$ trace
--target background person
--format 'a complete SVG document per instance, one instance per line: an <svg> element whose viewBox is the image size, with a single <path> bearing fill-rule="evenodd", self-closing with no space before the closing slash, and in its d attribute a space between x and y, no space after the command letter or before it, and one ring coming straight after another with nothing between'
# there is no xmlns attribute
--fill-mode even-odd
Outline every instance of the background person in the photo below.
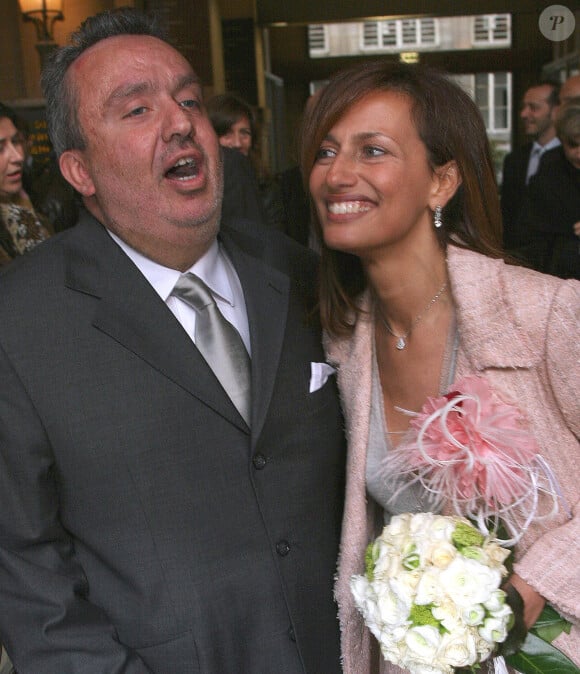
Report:
<svg viewBox="0 0 580 674"><path fill-rule="evenodd" d="M284 215L282 202L278 186L264 166L257 149L258 133L254 113L251 106L241 98L231 93L223 93L210 98L207 103L208 114L219 139L220 145L227 148L233 148L248 158L253 168L262 206L262 220L268 225L280 230L284 229ZM224 189L227 209L230 202L229 195L230 187L228 179L228 170L226 165L225 185Z"/></svg>
<svg viewBox="0 0 580 674"><path fill-rule="evenodd" d="M469 96L443 75L421 67L383 62L359 64L334 76L305 116L301 155L314 206L314 226L321 243L321 317L326 330L328 361L337 368L348 441L346 497L336 591L341 627L344 674L367 674L378 670L378 653L351 596L350 577L364 572L366 547L393 513L428 511L431 501L418 485L392 501L397 484L382 478L394 448L402 450L414 439L408 412L419 412L428 398L452 392L457 381L467 375L484 376L497 396L518 406L550 467L555 473L570 511L563 507L547 527L532 523L515 549L515 572L509 581L523 597L526 624L533 624L547 600L574 623L570 634L555 641L578 665L580 649L580 583L576 561L580 548L580 519L577 515L580 418L578 383L580 379L577 339L580 322L580 285L503 263L500 251L501 219L491 155L481 114ZM399 671L383 663L383 671Z"/></svg>
<svg viewBox="0 0 580 674"><path fill-rule="evenodd" d="M23 173L26 156L26 137L17 116L10 108L0 102L0 266L4 266L14 259L30 250L50 236L49 225L36 212L28 195L23 188Z"/></svg>
<svg viewBox="0 0 580 674"><path fill-rule="evenodd" d="M580 74L576 74L578 75L573 75L567 78L561 86L559 98L561 103L563 104L567 102L573 98L580 97Z"/></svg>
<svg viewBox="0 0 580 674"><path fill-rule="evenodd" d="M522 147L516 148L504 158L501 191L501 206L503 225L503 243L505 250L521 258L520 248L528 243L530 234L519 226L519 217L526 186L539 167L545 152L559 145L560 142L556 135L554 121L559 99L559 83L544 81L532 86L525 92L522 102L520 117L523 121L525 134L531 140Z"/></svg>
<svg viewBox="0 0 580 674"><path fill-rule="evenodd" d="M343 498L344 440L335 384L324 363L319 326L308 320L317 266L316 256L277 233L243 222L240 228L220 226L221 174L219 144L203 105L200 82L187 61L136 10L124 9L90 17L55 56L43 77L50 135L64 175L82 196L85 209L77 224L9 267L3 275L0 313L0 637L20 674L231 674L269 672L284 674L340 674L338 628L332 590ZM222 371L230 348L240 356L235 374ZM38 325L50 338L39 345Z"/></svg>
<svg viewBox="0 0 580 674"><path fill-rule="evenodd" d="M529 183L522 208L520 227L530 233L528 246L523 253L534 269L565 278L580 279L580 97L567 99L566 103L559 107L556 122L556 129L562 145L547 154L539 170Z"/></svg>

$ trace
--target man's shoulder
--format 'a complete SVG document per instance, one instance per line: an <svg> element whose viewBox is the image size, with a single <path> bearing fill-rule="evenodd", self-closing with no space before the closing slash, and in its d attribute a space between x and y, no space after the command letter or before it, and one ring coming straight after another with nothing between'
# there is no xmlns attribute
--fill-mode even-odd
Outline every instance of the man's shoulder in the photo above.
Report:
<svg viewBox="0 0 580 674"><path fill-rule="evenodd" d="M76 266L80 269L93 268L99 255L103 257L110 253L108 241L112 242L100 225L90 217L81 218L74 226L52 236L25 254L15 259L1 270L0 283L2 287L1 298L9 298L10 302L18 301L34 303L50 296L55 296L59 288L64 288L67 271L72 261L76 261Z"/></svg>
<svg viewBox="0 0 580 674"><path fill-rule="evenodd" d="M561 145L550 149L544 152L541 157L540 166L539 170L542 170L543 167L552 167L560 165L564 166L566 161L563 149Z"/></svg>
<svg viewBox="0 0 580 674"><path fill-rule="evenodd" d="M221 225L220 234L233 240L248 252L282 262L296 260L314 267L318 265L319 256L314 251L303 245L276 228L266 226L254 220L241 219L231 219Z"/></svg>
<svg viewBox="0 0 580 674"><path fill-rule="evenodd" d="M523 145L516 147L504 156L504 166L511 166L518 163L528 160L530 155L533 144L530 142Z"/></svg>

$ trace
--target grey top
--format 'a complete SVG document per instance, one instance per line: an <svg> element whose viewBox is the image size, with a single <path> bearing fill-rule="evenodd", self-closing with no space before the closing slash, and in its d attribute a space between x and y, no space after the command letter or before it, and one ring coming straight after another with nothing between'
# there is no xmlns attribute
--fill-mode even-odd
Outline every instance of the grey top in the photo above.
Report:
<svg viewBox="0 0 580 674"><path fill-rule="evenodd" d="M383 466L389 451L392 447L390 436L396 432L388 432L384 410L384 402L381 387L376 354L373 349L371 406L369 436L367 451L366 474L367 492L383 509L386 524L392 515L408 512L433 512L439 509L432 496L426 492L419 483L413 484L402 490L393 501L392 494L407 481L403 478L399 482L386 481L383 476ZM454 379L457 349L459 340L456 328L454 324L451 329L443 365L440 384L440 394L447 393Z"/></svg>

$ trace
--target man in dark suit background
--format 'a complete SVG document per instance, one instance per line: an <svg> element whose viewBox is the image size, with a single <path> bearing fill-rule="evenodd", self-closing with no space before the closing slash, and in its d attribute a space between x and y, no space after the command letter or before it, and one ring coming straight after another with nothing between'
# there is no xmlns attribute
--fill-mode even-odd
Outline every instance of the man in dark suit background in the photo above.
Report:
<svg viewBox="0 0 580 674"><path fill-rule="evenodd" d="M268 227L268 219L263 206L255 173L249 159L238 150L228 147L221 147L223 170L223 184L222 219L227 220L238 218L248 219Z"/></svg>
<svg viewBox="0 0 580 674"><path fill-rule="evenodd" d="M520 114L526 135L530 140L526 145L515 149L504 158L501 191L501 204L503 224L504 249L514 253L527 242L526 232L517 225L527 183L532 175L538 170L539 164L544 153L560 144L555 132L555 114L559 101L559 84L551 81L542 81L527 89L524 95Z"/></svg>
<svg viewBox="0 0 580 674"><path fill-rule="evenodd" d="M64 175L82 197L85 206L78 223L8 268L0 283L0 637L20 674L339 674L338 625L332 591L343 498L344 440L332 369L324 361L320 330L310 311L317 266L315 255L273 230L255 229L251 223L220 223L222 176L218 141L202 105L201 85L186 60L163 40L139 12L123 9L88 19L43 75L51 137ZM251 357L251 401L248 421L239 412L194 343L200 314L172 291L190 271L204 281L221 314L237 329Z"/></svg>

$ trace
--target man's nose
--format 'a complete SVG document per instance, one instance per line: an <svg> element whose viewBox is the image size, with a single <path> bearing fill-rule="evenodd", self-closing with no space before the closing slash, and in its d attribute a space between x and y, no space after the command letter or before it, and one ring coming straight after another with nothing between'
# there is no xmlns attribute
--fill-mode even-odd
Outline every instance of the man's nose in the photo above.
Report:
<svg viewBox="0 0 580 674"><path fill-rule="evenodd" d="M173 136L188 137L193 137L195 134L195 127L192 118L191 112L173 100L172 103L168 104L165 116L164 135L163 133L164 140L169 141Z"/></svg>

